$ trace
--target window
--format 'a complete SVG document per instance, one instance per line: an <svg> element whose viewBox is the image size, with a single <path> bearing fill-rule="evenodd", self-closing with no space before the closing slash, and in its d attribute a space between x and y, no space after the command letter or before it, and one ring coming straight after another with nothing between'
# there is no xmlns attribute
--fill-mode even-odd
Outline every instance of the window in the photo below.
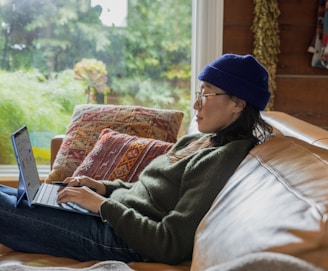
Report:
<svg viewBox="0 0 328 271"><path fill-rule="evenodd" d="M137 104L150 107L179 109L185 111L183 134L190 120L191 37L192 0L168 0L164 1L150 0L28 0L1 0L0 5L1 33L0 44L0 164L15 164L10 138L11 133L26 124L29 129L38 164L49 164L49 147L52 136L65 132L75 105L88 102L128 104ZM93 62L96 69L105 64L107 80L105 93L96 93L95 97L90 97L90 90L83 80L77 80L73 70L77 63L82 64L83 58Z"/></svg>

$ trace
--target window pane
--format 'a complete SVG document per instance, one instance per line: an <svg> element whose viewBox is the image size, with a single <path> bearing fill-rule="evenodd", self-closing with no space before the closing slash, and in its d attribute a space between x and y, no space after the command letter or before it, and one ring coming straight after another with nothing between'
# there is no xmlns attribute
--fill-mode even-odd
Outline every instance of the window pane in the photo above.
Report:
<svg viewBox="0 0 328 271"><path fill-rule="evenodd" d="M185 112L184 124L181 134L185 132L189 121L190 97L191 14L191 0L168 0L164 1L148 0L55 0L0 0L0 12L1 26L0 49L0 164L14 164L15 162L9 135L23 125L28 125L36 158L39 164L49 164L49 149L51 137L57 134L65 132L75 105L83 103L101 103L134 104L150 107L179 109ZM86 68L85 63L101 73L108 80L97 89L101 92L92 96L95 82L81 80ZM77 69L82 66L83 71Z"/></svg>

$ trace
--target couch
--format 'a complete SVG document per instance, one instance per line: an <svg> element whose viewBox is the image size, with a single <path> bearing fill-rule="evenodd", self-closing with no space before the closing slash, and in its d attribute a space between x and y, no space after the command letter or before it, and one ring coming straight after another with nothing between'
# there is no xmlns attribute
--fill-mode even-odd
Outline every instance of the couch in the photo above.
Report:
<svg viewBox="0 0 328 271"><path fill-rule="evenodd" d="M212 206L199 225L195 236L193 256L191 261L175 266L157 263L131 263L127 265L117 262L79 262L75 260L66 258L58 258L48 255L21 253L0 245L0 270L5 270L9 267L19 270L33 270L38 267L53 267L48 270L64 270L60 267L92 270L164 270L168 271L187 270L225 271L266 270L294 270L315 271L328 270L328 131L281 112L271 111L262 113L264 119L274 127L274 134L272 138L252 149L229 180L223 190L219 193ZM51 150L52 164L62 143L63 137L58 135L52 141ZM192 133L198 131L193 120L187 133Z"/></svg>

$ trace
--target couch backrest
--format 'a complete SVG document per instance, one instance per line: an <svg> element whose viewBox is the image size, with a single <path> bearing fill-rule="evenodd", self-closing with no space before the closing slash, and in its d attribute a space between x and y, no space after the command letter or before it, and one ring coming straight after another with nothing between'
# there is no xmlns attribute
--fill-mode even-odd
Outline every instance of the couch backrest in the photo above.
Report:
<svg viewBox="0 0 328 271"><path fill-rule="evenodd" d="M328 149L328 131L325 130L306 122L282 112L272 111L262 112L262 118L274 127L274 132L276 136L291 136L297 138L314 145L322 147ZM63 139L65 135L58 135L52 139L51 146L51 159L50 164L52 168L52 166ZM198 132L196 119L195 116L191 121L187 133L190 134Z"/></svg>
<svg viewBox="0 0 328 271"><path fill-rule="evenodd" d="M324 268L328 268L328 210L328 150L310 144L304 141L289 136L277 136L254 148L238 168L214 202L212 207L200 224L196 233L193 259L192 264L192 270L206 270L206 268L256 252L267 251L279 252L296 256Z"/></svg>
<svg viewBox="0 0 328 271"><path fill-rule="evenodd" d="M313 145L328 149L328 131L319 127L304 121L282 112L274 111L265 111L267 112L262 112L262 116L264 120L273 126L277 134L294 137L309 143Z"/></svg>
<svg viewBox="0 0 328 271"><path fill-rule="evenodd" d="M261 113L263 119L274 127L274 134L277 136L291 136L320 147L328 149L328 131L309 123L287 114L282 112L274 111L266 111ZM188 130L188 134L190 134L198 132L196 118L194 117L191 122Z"/></svg>

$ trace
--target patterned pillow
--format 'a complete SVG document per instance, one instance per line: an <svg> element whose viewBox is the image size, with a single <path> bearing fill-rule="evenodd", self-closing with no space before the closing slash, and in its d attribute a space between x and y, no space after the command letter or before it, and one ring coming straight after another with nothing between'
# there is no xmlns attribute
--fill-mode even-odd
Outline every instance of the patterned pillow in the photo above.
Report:
<svg viewBox="0 0 328 271"><path fill-rule="evenodd" d="M157 109L141 107L142 106L114 105L102 105L88 104L86 105L80 105L75 107L72 117L61 146L54 161L53 168L48 177L45 181L49 183L53 181L63 181L66 177L70 177L92 149L98 138L101 132L105 128L110 128L118 132L148 138L152 138L169 142L175 142L180 128L183 116L183 112L175 110Z"/></svg>
<svg viewBox="0 0 328 271"><path fill-rule="evenodd" d="M166 153L173 144L171 143L159 140L128 135L117 132L110 129L104 129L94 147L74 173L73 176L80 176L85 175L100 180L109 180L120 179L127 182L134 182L138 180L138 177L141 172L153 159L162 154Z"/></svg>

